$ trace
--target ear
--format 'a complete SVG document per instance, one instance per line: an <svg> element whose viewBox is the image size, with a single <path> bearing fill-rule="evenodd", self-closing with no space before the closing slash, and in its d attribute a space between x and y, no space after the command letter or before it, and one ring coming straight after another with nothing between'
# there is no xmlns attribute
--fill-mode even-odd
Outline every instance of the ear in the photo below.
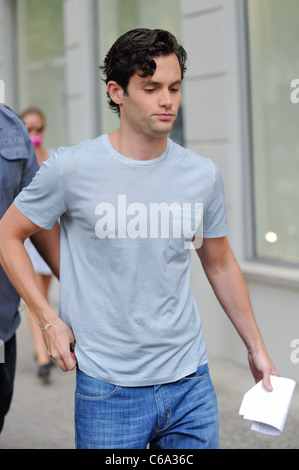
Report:
<svg viewBox="0 0 299 470"><path fill-rule="evenodd" d="M115 81L109 81L107 85L107 90L112 101L117 104L120 105L121 105L123 101L124 91L122 87Z"/></svg>

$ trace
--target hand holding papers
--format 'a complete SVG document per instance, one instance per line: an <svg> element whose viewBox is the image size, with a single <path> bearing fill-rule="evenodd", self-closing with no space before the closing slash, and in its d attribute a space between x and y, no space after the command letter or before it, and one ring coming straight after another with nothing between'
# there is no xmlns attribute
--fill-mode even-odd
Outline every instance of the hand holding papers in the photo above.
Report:
<svg viewBox="0 0 299 470"><path fill-rule="evenodd" d="M271 383L273 387L273 391L269 392L263 387L262 381L258 383L245 394L239 411L239 415L243 415L245 419L253 421L251 429L258 432L271 435L280 435L283 430L296 384L292 379L273 376L271 376Z"/></svg>

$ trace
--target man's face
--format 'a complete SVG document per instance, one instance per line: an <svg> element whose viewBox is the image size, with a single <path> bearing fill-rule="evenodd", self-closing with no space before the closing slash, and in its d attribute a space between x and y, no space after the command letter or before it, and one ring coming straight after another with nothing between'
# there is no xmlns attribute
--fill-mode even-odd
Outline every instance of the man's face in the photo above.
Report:
<svg viewBox="0 0 299 470"><path fill-rule="evenodd" d="M130 131L147 137L153 139L157 139L166 136L171 130L176 119L181 100L181 69L177 58L175 54L154 58L157 66L154 75L143 78L137 73L131 77L127 88L127 92L123 94L123 101L120 107L122 125L127 127Z"/></svg>

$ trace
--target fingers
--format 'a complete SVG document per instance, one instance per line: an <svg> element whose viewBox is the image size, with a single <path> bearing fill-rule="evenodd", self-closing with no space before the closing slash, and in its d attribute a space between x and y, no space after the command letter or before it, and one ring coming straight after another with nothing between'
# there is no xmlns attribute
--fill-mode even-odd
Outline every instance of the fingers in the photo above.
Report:
<svg viewBox="0 0 299 470"><path fill-rule="evenodd" d="M62 371L64 372L73 370L76 366L76 362L77 363L74 351L75 339L72 332L68 326L62 322L58 322L56 328L50 328L45 331L43 331L45 342L47 346L49 356L53 358L57 363Z"/></svg>
<svg viewBox="0 0 299 470"><path fill-rule="evenodd" d="M270 374L271 373L265 373L263 377L263 384L266 390L270 392L273 391L273 386L271 385Z"/></svg>
<svg viewBox="0 0 299 470"><path fill-rule="evenodd" d="M76 366L77 361L76 360L75 354L74 354L72 346L71 346L69 350L62 352L61 353L57 352L50 354L50 355L57 363L63 372L65 372L73 370Z"/></svg>
<svg viewBox="0 0 299 470"><path fill-rule="evenodd" d="M266 372L265 372L263 376L263 384L266 390L269 391L273 391L273 387L271 383L271 376L279 376L279 374L275 368L273 367L270 373Z"/></svg>
<svg viewBox="0 0 299 470"><path fill-rule="evenodd" d="M256 383L263 379L263 385L266 390L270 392L273 391L273 387L271 383L271 375L279 376L277 371L267 353L265 349L258 349L248 355L248 357L250 368L255 379Z"/></svg>
<svg viewBox="0 0 299 470"><path fill-rule="evenodd" d="M71 356L76 362L76 357L74 351L74 349L75 347L73 343L70 345Z"/></svg>

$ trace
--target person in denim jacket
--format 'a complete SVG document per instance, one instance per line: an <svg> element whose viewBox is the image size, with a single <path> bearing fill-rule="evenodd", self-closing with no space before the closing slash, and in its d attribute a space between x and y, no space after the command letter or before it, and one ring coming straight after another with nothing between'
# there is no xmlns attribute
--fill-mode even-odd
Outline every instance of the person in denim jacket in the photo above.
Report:
<svg viewBox="0 0 299 470"><path fill-rule="evenodd" d="M34 149L27 129L21 118L12 110L4 104L0 104L0 219L3 216L21 190L29 185L39 168ZM0 339L3 350L1 355L0 372L0 433L3 429L5 416L9 409L12 400L16 363L16 331L20 323L19 305L20 301L20 295L11 283L0 264ZM41 246L47 244L47 240L42 241L37 233L36 244L42 243L38 249L43 251ZM59 234L56 225L54 230L56 234L56 241L52 246L56 252ZM53 261L55 256L53 251Z"/></svg>

